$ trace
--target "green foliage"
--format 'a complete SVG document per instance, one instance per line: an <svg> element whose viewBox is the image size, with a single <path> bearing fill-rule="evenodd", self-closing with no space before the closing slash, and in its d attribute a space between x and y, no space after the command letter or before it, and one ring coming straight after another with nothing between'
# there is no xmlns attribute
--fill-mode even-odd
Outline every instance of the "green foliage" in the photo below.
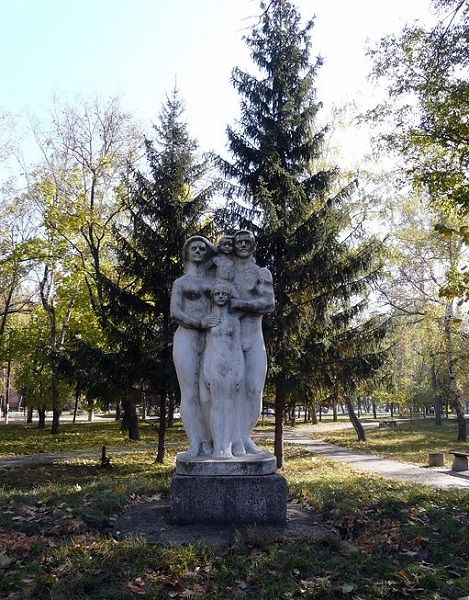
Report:
<svg viewBox="0 0 469 600"><path fill-rule="evenodd" d="M138 436L138 425L134 406L136 397L144 389L160 398L160 413L163 424L168 396L175 396L177 385L172 359L172 341L174 326L170 319L170 299L172 282L184 272L180 255L184 241L192 234L204 232L203 217L215 186L206 182L208 163L205 157L199 160L196 151L196 143L190 138L183 116L183 104L175 90L163 107L159 117L159 125L154 127L155 140L145 139L145 163L140 170L137 165L130 165L126 177L116 189L120 217L113 226L112 255L115 259L110 268L102 262L94 265L92 286L89 282L94 309L105 337L105 343L97 346L84 339L75 339L75 346L69 354L69 362L75 370L84 373L82 384L90 397L104 396L123 400L124 420L129 427L129 433L135 440ZM93 225L94 239L101 239ZM164 440L164 426L160 426L160 433Z"/></svg>
<svg viewBox="0 0 469 600"><path fill-rule="evenodd" d="M214 191L214 186L205 184L208 167L207 159L198 160L195 141L190 138L183 116L183 104L176 91L168 98L160 114L159 125L154 127L156 140L145 140L147 166L144 170L132 169L128 183L128 189L121 198L123 212L121 225L116 230L117 272L120 280L102 277L103 288L107 301L106 325L115 348L126 349L126 359L132 362L122 366L130 377L149 382L152 390L166 394L175 388L175 376L171 355L174 327L170 320L170 295L173 281L183 273L181 252L184 241L194 233L205 233L203 221L209 199Z"/></svg>
<svg viewBox="0 0 469 600"><path fill-rule="evenodd" d="M433 205L444 215L435 228L444 237L454 236L467 244L467 217L469 213L469 190L467 176L469 164L469 83L467 78L468 56L467 50L469 23L469 9L467 3L456 0L441 1L434 0L438 20L432 28L426 29L418 25L406 26L400 34L388 36L370 53L374 61L374 77L385 80L390 98L388 106L379 106L368 116L385 126L381 138L387 153L391 148L403 156L403 170L416 188L425 192ZM467 274L460 272L453 274L442 290L442 295L449 297L468 297ZM448 216L453 213L452 223L448 223Z"/></svg>
<svg viewBox="0 0 469 600"><path fill-rule="evenodd" d="M323 155L326 130L317 127L317 114L322 106L316 97L315 80L321 60L310 63L312 21L302 27L300 16L294 5L286 0L261 3L262 14L258 24L246 38L253 61L261 73L255 76L237 69L233 70L233 83L241 98L241 117L237 128L228 128L228 141L233 161L220 161L224 172L232 182L230 207L218 213L218 224L225 229L236 226L253 230L257 240L256 260L272 272L276 299L275 313L266 319L265 333L269 357L269 379L276 391L277 403L288 401L300 388L305 395L312 396L310 391L343 394L356 389L378 371L383 359L381 347L386 328L379 317L366 323L359 319L366 306L366 295L371 283L378 275L381 265L379 241L362 237L359 224L352 220L351 199L356 187L356 180L343 181L337 167L325 164Z"/></svg>

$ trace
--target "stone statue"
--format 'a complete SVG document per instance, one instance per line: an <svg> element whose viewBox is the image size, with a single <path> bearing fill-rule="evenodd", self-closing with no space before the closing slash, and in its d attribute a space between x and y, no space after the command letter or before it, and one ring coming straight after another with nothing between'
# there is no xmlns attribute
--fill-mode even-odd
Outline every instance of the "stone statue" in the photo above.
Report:
<svg viewBox="0 0 469 600"><path fill-rule="evenodd" d="M240 438L233 441L233 454L240 455L245 453L256 453L260 451L252 441L250 435L260 416L262 405L262 396L267 368L267 360L262 329L262 316L273 311L275 303L274 298L272 276L268 269L259 267L253 260L253 253L255 249L255 239L251 232L242 230L235 233L234 237L235 265L235 288L239 297L232 299L231 307L241 312L241 336L245 365L245 391L239 411L240 419Z"/></svg>
<svg viewBox="0 0 469 600"><path fill-rule="evenodd" d="M213 258L213 262L216 267L216 278L219 279L225 280L231 283L234 281L233 241L233 236L222 236L218 243L218 255Z"/></svg>
<svg viewBox="0 0 469 600"><path fill-rule="evenodd" d="M201 405L208 404L210 408L206 411L209 415L211 432L213 437L213 459L233 458L232 449L233 434L237 429L235 419L236 412L240 409L244 387L244 359L241 341L241 330L239 317L230 313L230 301L233 295L233 290L230 284L222 282L214 285L212 292L213 308L211 314L204 321L207 328L205 349L203 355L200 379L200 397Z"/></svg>
<svg viewBox="0 0 469 600"><path fill-rule="evenodd" d="M187 456L197 456L201 454L211 454L211 435L208 421L202 410L199 399L199 377L201 357L205 346L205 331L202 321L210 311L210 295L213 284L213 278L208 269L210 258L214 251L209 241L200 236L193 236L186 241L183 247L183 257L185 274L173 283L171 302L171 314L179 326L174 335L173 348L173 358L179 383L181 395L180 414L190 443Z"/></svg>
<svg viewBox="0 0 469 600"><path fill-rule="evenodd" d="M222 236L216 248L202 236L193 236L186 241L183 248L185 274L174 282L171 301L171 315L180 324L175 334L173 356L181 391L181 415L190 443L185 457L203 457L224 460L262 452L253 442L250 435L260 415L267 364L262 331L262 316L275 309L271 271L257 265L254 260L255 240L250 231L237 231L234 236Z"/></svg>

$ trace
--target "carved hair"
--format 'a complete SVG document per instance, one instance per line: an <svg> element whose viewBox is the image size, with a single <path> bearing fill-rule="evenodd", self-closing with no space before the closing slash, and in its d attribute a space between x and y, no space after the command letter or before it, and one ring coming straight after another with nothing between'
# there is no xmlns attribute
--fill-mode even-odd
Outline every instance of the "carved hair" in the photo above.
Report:
<svg viewBox="0 0 469 600"><path fill-rule="evenodd" d="M226 239L232 241L230 242L234 242L234 236L232 235L222 235L218 240L217 245L219 246L222 242L222 241Z"/></svg>
<svg viewBox="0 0 469 600"><path fill-rule="evenodd" d="M202 242L206 245L207 253L204 263L205 262L214 255L216 251L213 245L209 240L204 237L199 235L195 235L187 239L184 244L182 250L182 255L184 266L186 272L188 265L189 261L188 252L190 244L194 242Z"/></svg>

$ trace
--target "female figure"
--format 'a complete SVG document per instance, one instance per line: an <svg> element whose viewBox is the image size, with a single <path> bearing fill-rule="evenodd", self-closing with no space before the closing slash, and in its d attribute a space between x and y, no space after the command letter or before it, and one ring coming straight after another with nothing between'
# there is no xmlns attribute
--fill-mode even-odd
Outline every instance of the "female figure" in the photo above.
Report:
<svg viewBox="0 0 469 600"><path fill-rule="evenodd" d="M212 458L217 459L224 459L233 458L231 446L233 436L239 438L238 428L235 419L238 411L240 398L243 392L244 372L244 358L241 343L241 329L239 319L230 313L229 305L233 292L232 286L225 282L219 282L213 287L212 296L213 309L211 315L205 318L204 322L207 327L205 351L203 355L200 382L200 398L202 405L208 405L207 412L210 416L210 425L214 447Z"/></svg>
<svg viewBox="0 0 469 600"><path fill-rule="evenodd" d="M183 247L183 255L185 274L174 282L171 297L171 316L180 324L174 335L173 348L173 357L181 393L180 412L184 427L189 439L188 457L211 453L212 444L208 419L202 410L199 399L199 382L200 364L205 342L205 332L203 320L210 310L210 294L213 276L207 268L214 253L214 248L208 240L201 236L193 236L186 241Z"/></svg>

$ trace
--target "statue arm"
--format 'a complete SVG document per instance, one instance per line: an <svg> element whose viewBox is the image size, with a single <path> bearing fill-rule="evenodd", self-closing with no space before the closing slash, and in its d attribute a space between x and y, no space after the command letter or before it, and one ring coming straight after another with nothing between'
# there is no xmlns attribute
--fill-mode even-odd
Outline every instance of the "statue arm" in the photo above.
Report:
<svg viewBox="0 0 469 600"><path fill-rule="evenodd" d="M196 329L201 329L201 323L199 319L196 319L184 312L182 305L182 288L178 281L175 281L172 288L170 307L170 313L172 318L180 325L187 328Z"/></svg>
<svg viewBox="0 0 469 600"><path fill-rule="evenodd" d="M272 276L269 270L265 268L261 270L258 287L258 291L260 295L256 298L247 300L243 299L233 298L231 302L233 309L239 310L256 314L267 314L273 311L275 307L275 302Z"/></svg>
<svg viewBox="0 0 469 600"><path fill-rule="evenodd" d="M254 300L232 300L232 305L233 309L256 314L266 314L272 312L274 309L274 303L273 299L260 297Z"/></svg>

